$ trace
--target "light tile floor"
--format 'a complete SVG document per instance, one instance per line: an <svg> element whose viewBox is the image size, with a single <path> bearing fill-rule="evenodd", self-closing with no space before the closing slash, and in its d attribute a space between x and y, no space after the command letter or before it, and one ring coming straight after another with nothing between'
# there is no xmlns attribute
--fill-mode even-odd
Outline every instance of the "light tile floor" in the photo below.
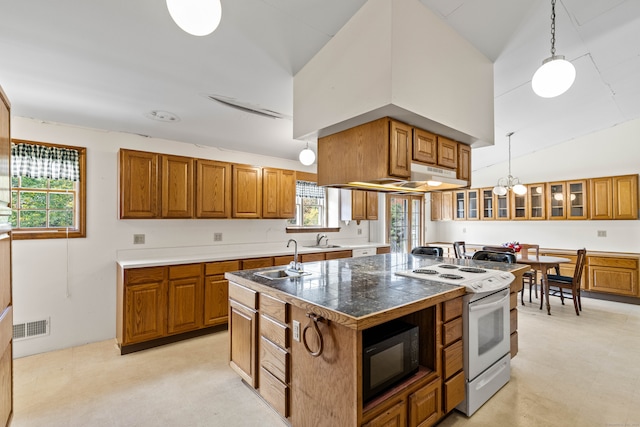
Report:
<svg viewBox="0 0 640 427"><path fill-rule="evenodd" d="M14 361L15 414L11 427L102 426L240 426L281 427L287 425L243 384L228 366L227 331L121 357L113 340L22 358ZM519 307L520 352L512 361L512 380L470 418L454 411L438 426L561 426L640 427L640 306L583 298L583 313L577 318L570 300L564 308L554 297L551 316L539 310L536 302Z"/></svg>

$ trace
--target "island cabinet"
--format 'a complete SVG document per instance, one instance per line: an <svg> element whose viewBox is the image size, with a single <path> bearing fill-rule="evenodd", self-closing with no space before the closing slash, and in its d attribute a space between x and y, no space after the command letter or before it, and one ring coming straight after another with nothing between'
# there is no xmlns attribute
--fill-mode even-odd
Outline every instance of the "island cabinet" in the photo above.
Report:
<svg viewBox="0 0 640 427"><path fill-rule="evenodd" d="M248 384L254 388L258 388L257 362L259 358L257 341L258 327L258 293L243 286L230 282L229 287L229 352L230 367Z"/></svg>

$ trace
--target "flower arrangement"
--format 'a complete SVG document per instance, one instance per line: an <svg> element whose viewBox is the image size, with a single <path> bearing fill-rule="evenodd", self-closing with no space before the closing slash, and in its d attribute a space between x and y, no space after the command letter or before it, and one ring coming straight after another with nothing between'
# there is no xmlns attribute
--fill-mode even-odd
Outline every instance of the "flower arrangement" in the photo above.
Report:
<svg viewBox="0 0 640 427"><path fill-rule="evenodd" d="M511 242L503 243L503 246L506 247L514 249L515 252L520 252L521 248L521 247L519 243L520 242L515 241Z"/></svg>

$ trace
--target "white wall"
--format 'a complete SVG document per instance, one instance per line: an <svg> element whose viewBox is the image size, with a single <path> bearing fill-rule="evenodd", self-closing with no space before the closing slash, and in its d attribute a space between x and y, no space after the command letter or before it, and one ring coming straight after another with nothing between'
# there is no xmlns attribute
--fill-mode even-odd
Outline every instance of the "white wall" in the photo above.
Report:
<svg viewBox="0 0 640 427"><path fill-rule="evenodd" d="M14 356L18 357L108 339L115 337L116 313L116 260L123 252L130 258L135 251L151 251L157 248L172 248L177 252L208 251L214 246L245 244L282 243L284 248L288 239L293 237L301 242L314 240L315 234L285 234L286 220L118 220L117 155L119 148L125 148L314 172L316 167L306 168L295 161L261 156L127 134L74 127L69 125L51 124L13 116L12 121L12 138L87 147L87 237L78 239L22 240L13 242L13 269L14 323L19 323L51 318L50 335L14 342ZM370 237L366 221L361 225L341 223L341 232L327 234L332 243L347 242L366 243ZM133 245L133 233L146 234L146 245ZM213 232L223 232L223 242L213 242ZM363 230L361 235L357 235L358 227Z"/></svg>
<svg viewBox="0 0 640 427"><path fill-rule="evenodd" d="M438 241L448 242L463 240L469 243L498 244L510 241L537 243L547 248L577 249L584 246L588 250L595 250L640 253L640 221L443 221L433 222L428 218L426 222L427 241L433 242ZM512 174L525 183L531 183L640 173L640 118L512 160ZM507 175L508 169L506 162L480 170L472 170L472 188L493 187L499 178ZM607 231L607 237L597 237L597 230ZM425 211L430 212L430 200Z"/></svg>

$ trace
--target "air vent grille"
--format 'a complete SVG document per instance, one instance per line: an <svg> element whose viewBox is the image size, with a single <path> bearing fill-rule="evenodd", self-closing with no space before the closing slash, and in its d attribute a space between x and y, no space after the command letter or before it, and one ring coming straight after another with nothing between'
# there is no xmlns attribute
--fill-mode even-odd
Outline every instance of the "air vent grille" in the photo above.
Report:
<svg viewBox="0 0 640 427"><path fill-rule="evenodd" d="M34 321L22 323L13 325L13 340L16 341L29 338L33 338L41 336L49 335L49 327L50 321L48 319Z"/></svg>

